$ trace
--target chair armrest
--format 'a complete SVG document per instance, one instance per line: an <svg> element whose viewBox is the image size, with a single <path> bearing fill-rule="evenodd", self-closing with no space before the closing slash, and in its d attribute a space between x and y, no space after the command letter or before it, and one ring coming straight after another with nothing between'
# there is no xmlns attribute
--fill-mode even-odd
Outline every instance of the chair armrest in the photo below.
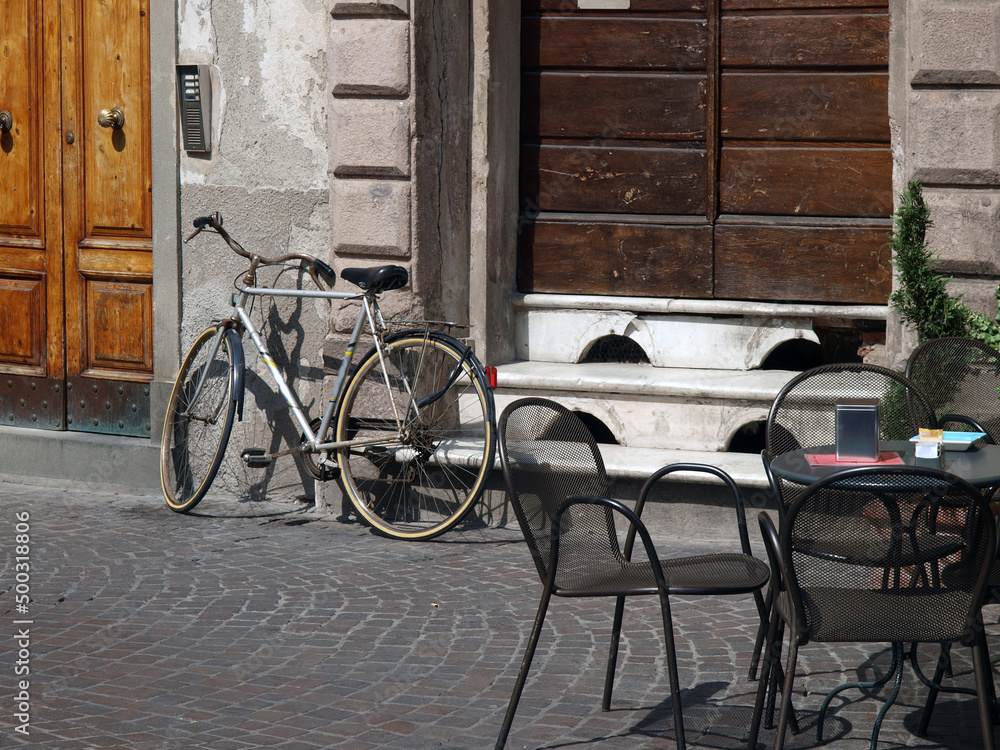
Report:
<svg viewBox="0 0 1000 750"><path fill-rule="evenodd" d="M660 468L649 477L641 489L635 512L637 516L641 515L648 495L659 480L672 473L681 471L710 474L721 480L728 488L733 497L737 516L738 531L743 552L748 555L752 554L745 515L745 505L742 493L735 481L728 473L721 469L712 465L695 463L674 463ZM626 540L625 553L627 558L631 551L633 536L629 535Z"/></svg>
<svg viewBox="0 0 1000 750"><path fill-rule="evenodd" d="M657 585L662 595L667 593L666 583L655 547L648 531L637 514L620 501L604 497L577 495L569 498L562 502L553 516L552 523L549 568L550 575L554 575L557 568L560 532L563 514L575 505L592 505L606 507L623 516L629 523L628 539L633 541L637 532L639 536L651 565ZM624 559L629 560L631 555L626 555Z"/></svg>
<svg viewBox="0 0 1000 750"><path fill-rule="evenodd" d="M775 595L775 599L772 607L779 612L777 598L786 593L791 610L790 614L794 620L788 626L796 626L801 631L794 633L795 637L799 638L806 627L805 610L796 583L790 574L786 560L782 552L782 545L778 533L770 516L762 510L758 515L758 522L771 570L771 582Z"/></svg>

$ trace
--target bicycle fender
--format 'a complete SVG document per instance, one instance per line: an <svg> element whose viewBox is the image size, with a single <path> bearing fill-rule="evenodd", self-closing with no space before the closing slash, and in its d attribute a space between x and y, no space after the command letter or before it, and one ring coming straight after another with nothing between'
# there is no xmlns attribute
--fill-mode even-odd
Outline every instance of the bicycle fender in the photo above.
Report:
<svg viewBox="0 0 1000 750"><path fill-rule="evenodd" d="M485 377L484 369L482 364L469 347L453 336L444 332L436 330L430 330L430 337L442 340L451 345L461 352L462 355L477 372ZM416 336L422 337L425 333L425 329L408 329L391 335L385 338L386 343L391 343L400 338Z"/></svg>
<svg viewBox="0 0 1000 750"><path fill-rule="evenodd" d="M450 334L437 330L431 330L429 334L431 338L442 340L452 346L460 352L463 360L469 365L480 379L486 380L485 368L471 348ZM426 329L407 329L386 337L385 342L389 344L401 338L414 336L423 337ZM487 388L487 397L490 421L495 424L495 404L492 391ZM372 356L375 350L373 348L366 353L365 358ZM438 392L443 393L450 385ZM435 400L432 395L429 400Z"/></svg>
<svg viewBox="0 0 1000 750"><path fill-rule="evenodd" d="M237 415L240 422L243 418L245 365L245 357L241 339L238 333L232 328L227 328L226 335L233 358L233 397L236 402Z"/></svg>

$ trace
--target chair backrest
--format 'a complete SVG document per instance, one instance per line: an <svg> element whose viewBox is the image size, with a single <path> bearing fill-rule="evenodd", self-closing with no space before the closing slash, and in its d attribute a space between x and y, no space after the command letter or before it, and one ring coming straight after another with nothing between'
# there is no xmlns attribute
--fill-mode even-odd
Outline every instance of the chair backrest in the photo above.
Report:
<svg viewBox="0 0 1000 750"><path fill-rule="evenodd" d="M880 435L882 439L910 439L919 427L936 427L936 416L925 394L902 374L884 367L859 363L843 363L820 366L798 374L784 386L772 404L766 424L766 447L772 457L802 447L832 445L835 440L835 404L841 399L880 399Z"/></svg>
<svg viewBox="0 0 1000 750"><path fill-rule="evenodd" d="M880 399L880 438L887 440L909 439L922 427L937 427L937 421L927 397L902 374L884 367L859 363L841 363L821 366L800 373L787 382L773 402L766 423L765 443L768 454L772 457L803 447L834 445L836 440L835 403L847 399ZM785 480L778 481L786 508L800 493L801 488Z"/></svg>
<svg viewBox="0 0 1000 750"><path fill-rule="evenodd" d="M926 394L942 426L952 426L946 415L959 415L970 418L988 434L992 442L1000 443L1000 352L980 341L959 337L946 337L926 341L915 349L907 362L906 376ZM957 422L955 428L967 430L973 427L968 423Z"/></svg>
<svg viewBox="0 0 1000 750"><path fill-rule="evenodd" d="M546 578L549 564L552 517L566 499L575 496L609 497L610 487L602 457L592 434L578 416L558 403L538 398L526 398L511 403L501 414L498 425L500 459L509 498L542 580ZM605 527L598 532L604 536L603 541L618 549L618 540L610 510L603 510Z"/></svg>
<svg viewBox="0 0 1000 750"><path fill-rule="evenodd" d="M978 612L996 542L995 524L984 496L961 478L935 469L897 466L855 468L834 474L812 485L787 510L779 536L785 577L800 640L865 642L942 641L971 638L978 621Z"/></svg>

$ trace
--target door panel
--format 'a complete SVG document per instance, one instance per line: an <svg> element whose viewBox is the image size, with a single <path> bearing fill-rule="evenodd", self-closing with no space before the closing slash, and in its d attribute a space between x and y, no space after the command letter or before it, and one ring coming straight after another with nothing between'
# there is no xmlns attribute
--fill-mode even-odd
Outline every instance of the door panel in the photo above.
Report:
<svg viewBox="0 0 1000 750"><path fill-rule="evenodd" d="M696 140L705 136L706 85L704 76L663 74L576 73L551 71L524 75L522 81L522 135L528 137L599 138L603 140L618 138L667 140Z"/></svg>
<svg viewBox="0 0 1000 750"><path fill-rule="evenodd" d="M731 146L723 149L720 167L720 209L721 213L802 216L883 217L892 212L891 180L892 156L887 148L847 148L835 146L806 147L762 146Z"/></svg>
<svg viewBox="0 0 1000 750"><path fill-rule="evenodd" d="M717 297L776 300L801 299L836 304L849 300L856 303L884 304L891 289L891 256L887 242L887 229L882 226L863 226L721 225L715 227L715 292Z"/></svg>
<svg viewBox="0 0 1000 750"><path fill-rule="evenodd" d="M783 0L741 4L742 12L721 18L719 219L715 236L715 296L725 298L840 303L885 304L892 284L888 240L892 207L890 137L888 123L888 18L885 8L805 10L822 6Z"/></svg>
<svg viewBox="0 0 1000 750"><path fill-rule="evenodd" d="M705 13L705 0L630 0L630 11L688 11ZM522 0L522 11L527 12L550 11L561 11L576 10L578 0ZM606 11L597 11L601 15L606 15Z"/></svg>
<svg viewBox="0 0 1000 750"><path fill-rule="evenodd" d="M0 109L11 113L12 128L0 133L0 424L65 429L62 268L59 238L61 223L59 203L59 66L58 9L39 0L6 0L0 7L0 47L3 51L4 75L0 75Z"/></svg>
<svg viewBox="0 0 1000 750"><path fill-rule="evenodd" d="M886 67L888 60L888 16L883 13L829 15L750 15L722 17L721 60L725 67L842 67L844 60L850 60L855 66Z"/></svg>
<svg viewBox="0 0 1000 750"><path fill-rule="evenodd" d="M85 3L64 8L64 125L77 133L74 143L65 146L64 239L68 384L71 388L66 418L72 429L138 435L149 435L148 383L152 378L152 209L149 122L148 0L124 0L114 3ZM118 109L124 114L123 122L101 125L102 112Z"/></svg>
<svg viewBox="0 0 1000 750"><path fill-rule="evenodd" d="M849 8L875 8L884 9L888 6L886 0L729 0L721 0L721 8L723 12L739 10L775 10Z"/></svg>
<svg viewBox="0 0 1000 750"><path fill-rule="evenodd" d="M43 323L45 319L45 292L42 280L37 278L0 278L0 295L5 303L0 306L0 361L4 362L4 372L41 377L45 376L45 332Z"/></svg>
<svg viewBox="0 0 1000 750"><path fill-rule="evenodd" d="M717 3L633 2L623 11L582 11L566 0L534 0L522 3L521 219L519 223L519 287L523 291L885 304L891 277L887 244L892 206L890 139L888 117L888 4L879 0L721 0Z"/></svg>
<svg viewBox="0 0 1000 750"><path fill-rule="evenodd" d="M522 3L522 100L520 181L522 216L520 225L518 285L527 291L625 295L666 294L681 297L712 295L712 235L708 215L714 211L715 155L706 147L715 126L713 78L708 73L715 45L703 3L668 0L632 0L628 12L580 11L572 1Z"/></svg>
<svg viewBox="0 0 1000 750"><path fill-rule="evenodd" d="M79 140L73 152L83 163L82 186L82 208L85 237L116 237L136 240L140 248L148 248L151 237L151 191L149 131L148 0L117 0L113 3L85 2L78 21L81 56L75 61L83 83L79 90L67 92L69 109L81 119L80 128L87 136ZM100 110L120 107L126 116L122 128L98 126Z"/></svg>
<svg viewBox="0 0 1000 750"><path fill-rule="evenodd" d="M112 3L77 0L6 0L0 8L0 41L6 74L0 78L0 110L10 110L15 126L0 139L0 385L0 423L55 429L74 429L148 436L148 382L152 379L151 248L151 196L149 124L148 1L132 0ZM103 128L97 123L99 110L115 107L126 112L123 128ZM103 397L79 413L81 398L71 398L67 415L66 390L75 385ZM132 419L108 418L124 405Z"/></svg>
<svg viewBox="0 0 1000 750"><path fill-rule="evenodd" d="M521 194L525 200L534 202L541 211L650 214L704 215L707 201L706 188L707 160L704 149L624 146L594 147L589 145L525 144L521 159Z"/></svg>
<svg viewBox="0 0 1000 750"><path fill-rule="evenodd" d="M40 139L35 136L41 132L42 102L41 80L43 61L39 14L41 4L30 0L7 0L0 9L0 47L3 51L3 75L0 79L0 109L10 112L13 128L0 134L0 194L3 200L0 228L8 242L15 237L20 238L19 247L43 247L43 156ZM24 71L24 75L9 75L14 70Z"/></svg>
<svg viewBox="0 0 1000 750"><path fill-rule="evenodd" d="M152 343L148 334L152 323L152 298L150 285L96 280L88 282L86 297L88 304L87 317L92 327L92 332L88 339L88 360L93 370L149 370L152 366Z"/></svg>
<svg viewBox="0 0 1000 750"><path fill-rule="evenodd" d="M839 140L883 141L888 137L888 73L723 73L721 79L721 133L723 138L744 139Z"/></svg>
<svg viewBox="0 0 1000 750"><path fill-rule="evenodd" d="M679 71L684 70L703 70L707 51L707 31L705 20L663 18L659 19L618 17L568 16L551 15L546 17L526 15L522 21L522 64L529 67L627 69L638 70L649 69Z"/></svg>
<svg viewBox="0 0 1000 750"><path fill-rule="evenodd" d="M538 289L556 293L609 294L623 296L645 296L650 288L672 288L683 290L692 296L710 296L712 277L712 232L709 226L674 226L614 223L537 221L523 233L518 266L518 283L521 288Z"/></svg>

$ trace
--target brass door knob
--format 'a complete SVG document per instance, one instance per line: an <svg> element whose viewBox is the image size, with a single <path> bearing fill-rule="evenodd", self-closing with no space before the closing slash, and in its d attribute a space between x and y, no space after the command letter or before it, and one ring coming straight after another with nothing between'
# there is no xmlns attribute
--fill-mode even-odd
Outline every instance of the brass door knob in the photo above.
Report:
<svg viewBox="0 0 1000 750"><path fill-rule="evenodd" d="M115 107L110 109L101 109L98 116L98 123L101 127L106 128L110 127L117 130L123 127L125 120L125 115L123 110L119 107Z"/></svg>
<svg viewBox="0 0 1000 750"><path fill-rule="evenodd" d="M11 113L5 109L0 112L0 131L7 132L11 130L13 126L13 119Z"/></svg>

